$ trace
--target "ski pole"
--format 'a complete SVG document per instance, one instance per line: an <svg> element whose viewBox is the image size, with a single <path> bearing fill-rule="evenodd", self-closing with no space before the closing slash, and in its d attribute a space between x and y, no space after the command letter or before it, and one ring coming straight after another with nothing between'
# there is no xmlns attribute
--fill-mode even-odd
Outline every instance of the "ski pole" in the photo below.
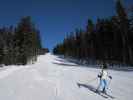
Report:
<svg viewBox="0 0 133 100"><path fill-rule="evenodd" d="M96 80L97 78L97 77L90 80L87 82L84 83L87 84ZM78 87L80 87L81 83L77 83Z"/></svg>
<svg viewBox="0 0 133 100"><path fill-rule="evenodd" d="M110 84L112 79L111 78L108 84L107 89L109 89Z"/></svg>
<svg viewBox="0 0 133 100"><path fill-rule="evenodd" d="M87 83L89 83L95 81L97 78L98 77L94 78L88 81Z"/></svg>

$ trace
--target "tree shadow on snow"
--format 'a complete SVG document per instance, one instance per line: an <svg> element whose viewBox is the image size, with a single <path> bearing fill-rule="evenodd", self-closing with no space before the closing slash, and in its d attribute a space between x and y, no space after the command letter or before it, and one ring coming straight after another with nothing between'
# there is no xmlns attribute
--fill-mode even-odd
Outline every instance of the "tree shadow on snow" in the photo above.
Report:
<svg viewBox="0 0 133 100"><path fill-rule="evenodd" d="M81 65L77 59L68 58L63 56L58 56L57 59L54 59L62 62L68 62L73 63L77 65Z"/></svg>
<svg viewBox="0 0 133 100"><path fill-rule="evenodd" d="M66 66L78 66L74 64L65 63L61 62L52 62L53 64Z"/></svg>
<svg viewBox="0 0 133 100"><path fill-rule="evenodd" d="M65 64L66 60L64 59L59 59L55 58L56 61L60 62L64 62Z"/></svg>

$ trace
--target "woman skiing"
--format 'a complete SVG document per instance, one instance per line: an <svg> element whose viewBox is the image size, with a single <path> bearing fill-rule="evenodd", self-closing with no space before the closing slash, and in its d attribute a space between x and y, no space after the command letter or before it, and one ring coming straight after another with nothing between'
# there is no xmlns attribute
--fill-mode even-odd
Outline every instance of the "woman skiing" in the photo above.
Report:
<svg viewBox="0 0 133 100"><path fill-rule="evenodd" d="M107 82L108 76L111 80L112 78L112 77L108 75L107 69L107 65L104 63L102 67L102 69L100 73L99 72L98 76L100 79L100 83L96 91L99 92L101 92L107 94Z"/></svg>

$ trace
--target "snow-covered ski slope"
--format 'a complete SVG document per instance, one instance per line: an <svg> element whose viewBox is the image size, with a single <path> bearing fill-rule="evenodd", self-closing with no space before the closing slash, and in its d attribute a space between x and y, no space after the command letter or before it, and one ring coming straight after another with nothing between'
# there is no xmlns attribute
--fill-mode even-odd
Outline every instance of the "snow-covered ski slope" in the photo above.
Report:
<svg viewBox="0 0 133 100"><path fill-rule="evenodd" d="M37 63L33 65L21 66L7 66L3 69L0 69L0 100L112 100L111 98L106 99L90 90L93 88L96 88L98 84L97 74L99 71L99 69L83 67L84 66L79 66L73 63L70 63L60 58L49 53L47 54L39 57L39 59ZM117 71L109 70L109 73L112 75L113 79L108 90L109 94L115 97L115 99L114 100L133 100L133 72L129 71L131 72ZM83 86L79 88L77 84L83 84Z"/></svg>

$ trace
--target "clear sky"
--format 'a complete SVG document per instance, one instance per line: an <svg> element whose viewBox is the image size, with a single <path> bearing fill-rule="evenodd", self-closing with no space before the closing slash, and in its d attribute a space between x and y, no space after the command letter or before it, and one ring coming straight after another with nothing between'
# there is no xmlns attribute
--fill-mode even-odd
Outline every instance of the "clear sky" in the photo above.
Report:
<svg viewBox="0 0 133 100"><path fill-rule="evenodd" d="M57 43L61 42L66 34L71 32L75 30L77 28L83 28L86 24L88 18L90 18L94 20L95 21L97 17L101 17L100 18L111 16L115 14L115 0L0 0L0 24L1 28L3 26L16 25L22 16L30 16L32 17L34 22L37 26L41 33L41 38L43 47L47 47L50 49L52 49ZM125 6L128 6L133 4L133 0L123 0Z"/></svg>

